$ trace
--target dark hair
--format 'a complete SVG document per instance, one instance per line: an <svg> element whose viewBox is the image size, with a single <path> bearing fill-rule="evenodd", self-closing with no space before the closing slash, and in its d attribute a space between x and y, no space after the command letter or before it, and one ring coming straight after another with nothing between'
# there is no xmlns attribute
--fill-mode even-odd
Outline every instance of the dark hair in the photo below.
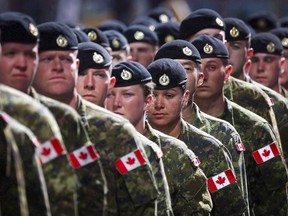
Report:
<svg viewBox="0 0 288 216"><path fill-rule="evenodd" d="M141 88L143 89L143 93L145 98L148 97L148 96L153 94L153 92L155 84L151 81L144 84L141 84Z"/></svg>

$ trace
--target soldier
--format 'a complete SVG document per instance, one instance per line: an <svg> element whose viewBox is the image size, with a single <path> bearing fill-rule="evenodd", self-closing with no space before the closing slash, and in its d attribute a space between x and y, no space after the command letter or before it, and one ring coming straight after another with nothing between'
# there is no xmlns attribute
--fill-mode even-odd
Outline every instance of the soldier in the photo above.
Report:
<svg viewBox="0 0 288 216"><path fill-rule="evenodd" d="M126 62L116 65L112 70L112 75L117 79L114 87L107 96L106 105L107 109L125 117L133 124L137 131L156 143L163 151L163 160L170 191L171 198L174 215L207 215L211 210L212 200L209 204L210 195L206 186L205 187L206 179L202 173L201 175L201 169L194 166L193 161L197 159L193 152L187 148L185 144L178 140L165 135L158 131L153 129L145 119L145 110L152 102L152 95L153 83L151 82L152 78L148 71L139 63L135 62ZM181 189L185 184L185 190Z"/></svg>
<svg viewBox="0 0 288 216"><path fill-rule="evenodd" d="M173 22L169 21L171 22L162 23L157 25L155 29L155 33L157 34L159 41L159 47L160 47L164 44L171 41L178 39L180 39L180 34L179 32L180 24L176 22Z"/></svg>
<svg viewBox="0 0 288 216"><path fill-rule="evenodd" d="M233 125L239 133L246 149L245 156L248 184L250 210L253 215L286 215L287 211L287 200L286 189L287 177L286 164L283 159L277 140L270 125L266 120L230 101L224 97L224 92L223 88L224 82L228 77L232 71L232 67L228 63L228 51L223 42L211 36L203 35L194 39L192 43L198 50L201 55L202 66L204 74L204 83L196 89L195 100L202 111L209 114L227 121Z"/></svg>
<svg viewBox="0 0 288 216"><path fill-rule="evenodd" d="M280 80L282 92L281 92L287 99L288 97L288 61L288 29L283 27L279 28L277 28L270 31L272 33L278 37L281 41L281 43L283 47L283 56L286 60L284 71L284 72L280 74Z"/></svg>
<svg viewBox="0 0 288 216"><path fill-rule="evenodd" d="M253 108L258 104L259 108L262 100L257 95L261 96L264 91L264 96L269 98L266 99L269 103L274 114L276 126L270 120L269 122L272 126L277 137L279 137L279 146L281 142L283 147L287 146L287 135L285 131L287 131L287 115L285 115L286 111L286 103L281 96L272 90L251 80L248 74L251 66L251 58L254 52L250 45L251 35L250 29L247 26L242 20L230 17L225 19L226 27L226 37L227 41L226 46L229 52L229 62L233 67L231 75L238 79L229 79L224 83L225 95L231 100L263 117L263 112L258 109ZM247 97L254 99L257 103L247 101ZM283 152L286 159L287 158L285 149ZM267 103L263 103L263 107L267 107ZM258 93L251 96L251 91L252 92Z"/></svg>
<svg viewBox="0 0 288 216"><path fill-rule="evenodd" d="M69 105L77 111L86 125L90 139L95 145L103 162L103 169L108 182L107 207L107 214L125 214L125 212L118 212L116 203L117 197L116 190L125 188L126 194L126 199L131 201L130 206L136 209L150 210L155 211L154 201L157 196L157 189L150 164L147 158L141 142L136 135L135 129L124 119L119 119L116 115L85 100L78 94L75 88L78 71L77 47L77 42L72 36L70 29L53 22L48 22L38 26L40 34L39 53L40 61L36 76L33 84L38 92ZM79 50L86 50L87 61L86 63L90 64L95 61L102 65L111 65L111 58L104 48L102 50L106 55L89 50L89 46L79 46ZM91 42L85 42L91 46L96 45ZM137 159L135 154L142 157ZM146 185L140 188L139 185ZM122 207L126 206L122 203Z"/></svg>
<svg viewBox="0 0 288 216"><path fill-rule="evenodd" d="M40 144L36 142L37 139L33 133L27 128L5 113L0 112L0 138L1 136L0 157L0 184L1 188L0 191L1 213L4 215L24 215L24 212L28 215L51 215L49 202L47 202L47 196L48 198L47 190L41 170L41 166L34 154L35 148Z"/></svg>
<svg viewBox="0 0 288 216"><path fill-rule="evenodd" d="M107 20L102 22L98 25L96 27L102 31L113 30L115 30L121 33L122 34L124 33L127 27L126 24L119 20L113 19L111 20Z"/></svg>
<svg viewBox="0 0 288 216"><path fill-rule="evenodd" d="M27 21L31 21L29 18L24 19L16 13L5 13L0 16L3 21L5 32L2 36L2 42L5 46L5 52L1 60L3 67L0 66L4 78L1 82L24 92L43 104L48 107L53 114L61 130L62 137L68 152L70 153L69 158L71 164L75 169L79 182L74 182L78 185L77 192L79 196L75 197L75 204L78 203L74 211L79 211L80 214L90 211L99 213L103 211L105 202L106 179L103 173L101 163L96 156L92 161L87 158L80 159L83 163L76 169L72 161L72 155L76 154L85 153L85 149L91 148L91 144L80 117L75 110L68 106L38 94L31 86L38 61L38 51L34 52L37 63L31 65L33 58L28 58L25 62L15 56L10 56L6 54L14 51L12 49L20 49L22 44L28 46L25 38L32 38L29 25L33 25ZM26 74L28 79L18 80L19 84L14 81L16 80L13 76L21 74L25 77ZM22 34L20 38L11 38L9 35L17 31ZM32 47L38 45L38 41L35 39L40 36L37 34L34 41L30 41ZM87 181L88 176L92 179L89 183L83 184L83 180ZM91 200L89 207L86 205L88 196ZM8 62L13 70L9 71ZM93 175L91 175L91 169L93 169ZM51 204L53 210L55 206ZM38 32L37 28L33 29Z"/></svg>
<svg viewBox="0 0 288 216"><path fill-rule="evenodd" d="M181 113L182 108L186 106L189 96L189 92L186 88L187 77L186 72L182 65L176 61L164 58L157 60L149 65L147 69L151 75L156 86L153 92L155 100L152 106L148 108L147 116L148 120L152 127L166 134L179 139L185 143L199 158L201 162L202 168L208 179L208 185L213 202L212 215L241 215L247 209L240 189L236 180L235 173L226 149L217 139L189 124L183 120ZM230 182L227 178L228 175L232 177ZM222 188L223 185L228 186Z"/></svg>
<svg viewBox="0 0 288 216"><path fill-rule="evenodd" d="M245 163L244 154L245 148L237 131L231 124L218 118L215 118L200 111L198 106L194 102L194 95L197 86L201 86L203 82L204 76L201 70L201 58L197 49L189 42L182 40L176 40L167 43L161 47L156 54L155 60L163 58L170 58L175 60L182 64L186 71L188 77L186 86L191 95L186 107L182 110L183 119L194 126L208 133L218 139L228 149L232 156L233 166L235 170L237 178L247 205L248 207L248 200L247 181ZM249 208L247 208L246 214L249 214Z"/></svg>
<svg viewBox="0 0 288 216"><path fill-rule="evenodd" d="M111 54L112 58L112 66L115 66L116 64L130 60L131 56L130 55L130 48L127 40L124 35L119 32L118 32L115 30L108 30L103 32L109 40L110 46L112 50Z"/></svg>
<svg viewBox="0 0 288 216"><path fill-rule="evenodd" d="M34 105L31 102L31 111L25 108L28 112L23 115L24 108L18 109L28 103L16 93L15 93L8 88L2 87L1 92L2 99L1 102L2 109L26 126L32 130L42 144L38 149L41 154L42 148L49 150L52 141L59 140L57 144L62 150L59 154L59 160L45 160L42 167L44 172L48 190L52 213L62 215L68 212L72 215L76 212L75 201L76 184L74 172L71 168L66 156L66 148L62 142L62 136L59 132L59 128L51 114L44 116L48 111L41 113L38 112L44 108L36 108L40 105ZM39 37L37 28L33 19L25 14L14 12L5 12L0 15L2 33L1 40L3 51L0 62L1 83L10 86L27 94L31 91L28 90L33 79L38 62L38 43ZM55 181L60 181L62 178L62 184L55 184ZM29 115L36 117L32 122ZM49 132L49 123L53 129ZM50 152L44 155L48 158ZM58 175L52 174L52 172L59 173ZM6 96L10 98L5 100ZM33 111L37 113L29 113Z"/></svg>
<svg viewBox="0 0 288 216"><path fill-rule="evenodd" d="M158 38L155 32L153 32L147 27L140 25L133 25L129 27L128 27L124 33L124 35L127 39L130 47L131 59L133 61L141 63L144 67L147 67L153 60L156 53L158 49Z"/></svg>
<svg viewBox="0 0 288 216"><path fill-rule="evenodd" d="M245 20L248 25L257 33L263 32L267 32L275 28L279 27L278 21L277 18L274 13L270 11L266 11L262 10L263 11L257 11L248 16L246 20Z"/></svg>

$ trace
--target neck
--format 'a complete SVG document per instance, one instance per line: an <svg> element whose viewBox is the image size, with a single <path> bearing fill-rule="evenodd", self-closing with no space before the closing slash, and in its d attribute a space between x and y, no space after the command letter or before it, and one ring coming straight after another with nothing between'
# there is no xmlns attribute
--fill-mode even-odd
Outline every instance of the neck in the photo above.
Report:
<svg viewBox="0 0 288 216"><path fill-rule="evenodd" d="M133 125L139 133L144 134L146 133L145 122L144 116L140 119L141 120L137 122L139 123L133 124Z"/></svg>
<svg viewBox="0 0 288 216"><path fill-rule="evenodd" d="M181 130L181 118L178 118L180 119L173 121L175 122L170 122L170 123L164 126L159 126L152 123L150 123L152 127L153 128L160 131L165 134L169 135L173 137L178 138L180 134Z"/></svg>
<svg viewBox="0 0 288 216"><path fill-rule="evenodd" d="M190 104L183 109L182 112L183 119L188 122L192 122L193 116L194 114L192 110L193 108L193 103Z"/></svg>
<svg viewBox="0 0 288 216"><path fill-rule="evenodd" d="M224 95L215 99L206 99L208 98L200 99L195 99L196 104L198 105L201 111L212 116L217 117L221 116L223 114L225 107Z"/></svg>
<svg viewBox="0 0 288 216"><path fill-rule="evenodd" d="M271 89L273 89L273 90L280 94L282 94L281 87L280 83L279 83Z"/></svg>
<svg viewBox="0 0 288 216"><path fill-rule="evenodd" d="M77 92L75 88L72 95L71 93L69 96L65 95L66 96L62 95L51 97L54 99L61 102L66 104L70 106L75 109L76 109L77 105Z"/></svg>

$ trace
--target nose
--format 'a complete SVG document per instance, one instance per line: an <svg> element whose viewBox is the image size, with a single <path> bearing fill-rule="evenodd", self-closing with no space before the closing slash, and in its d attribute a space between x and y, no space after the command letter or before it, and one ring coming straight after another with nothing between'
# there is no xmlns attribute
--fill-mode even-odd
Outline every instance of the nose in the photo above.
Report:
<svg viewBox="0 0 288 216"><path fill-rule="evenodd" d="M118 108L122 106L121 97L119 95L115 94L114 97L113 102L113 106L114 108Z"/></svg>
<svg viewBox="0 0 288 216"><path fill-rule="evenodd" d="M157 96L157 97L154 98L154 106L156 110L159 110L164 108L164 102L162 97Z"/></svg>
<svg viewBox="0 0 288 216"><path fill-rule="evenodd" d="M259 60L257 67L257 72L260 73L264 71L264 66L265 68L264 63L262 60Z"/></svg>
<svg viewBox="0 0 288 216"><path fill-rule="evenodd" d="M93 74L89 73L87 73L85 77L84 83L85 85L83 86L87 89L90 89L91 90L95 89L95 83L94 79Z"/></svg>
<svg viewBox="0 0 288 216"><path fill-rule="evenodd" d="M17 63L17 67L19 70L24 72L26 70L27 66L27 60L25 56L21 54L19 56L18 54Z"/></svg>
<svg viewBox="0 0 288 216"><path fill-rule="evenodd" d="M57 73L65 71L63 70L63 66L61 60L61 59L56 57L53 62L54 64L53 63L54 67L54 71L58 72Z"/></svg>

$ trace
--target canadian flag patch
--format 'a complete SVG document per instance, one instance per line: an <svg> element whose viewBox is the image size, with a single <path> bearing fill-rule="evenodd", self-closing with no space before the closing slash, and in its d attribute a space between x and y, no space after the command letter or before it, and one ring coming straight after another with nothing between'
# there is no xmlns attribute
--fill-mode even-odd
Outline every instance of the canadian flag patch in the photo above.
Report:
<svg viewBox="0 0 288 216"><path fill-rule="evenodd" d="M60 142L57 138L53 138L40 145L35 149L36 153L36 154L40 160L41 164L44 164L54 159L63 153L64 153L64 151L63 147Z"/></svg>
<svg viewBox="0 0 288 216"><path fill-rule="evenodd" d="M280 155L280 152L278 148L276 143L272 143L255 151L252 154L257 164L261 164L275 157Z"/></svg>
<svg viewBox="0 0 288 216"><path fill-rule="evenodd" d="M193 162L194 166L198 167L201 163L201 162L198 156L196 156L193 160Z"/></svg>
<svg viewBox="0 0 288 216"><path fill-rule="evenodd" d="M245 148L243 143L235 143L236 149L239 151L245 151Z"/></svg>
<svg viewBox="0 0 288 216"><path fill-rule="evenodd" d="M100 157L99 155L93 146L94 145L87 145L89 146L84 146L76 150L69 154L69 159L72 166L76 169L86 165L96 160Z"/></svg>
<svg viewBox="0 0 288 216"><path fill-rule="evenodd" d="M236 182L236 178L232 170L229 169L219 174L212 177L207 180L208 184L209 191L212 193L225 187L235 182Z"/></svg>
<svg viewBox="0 0 288 216"><path fill-rule="evenodd" d="M146 161L141 152L138 148L137 150L133 151L122 157L116 161L116 167L119 172L119 173L124 174L146 163Z"/></svg>

